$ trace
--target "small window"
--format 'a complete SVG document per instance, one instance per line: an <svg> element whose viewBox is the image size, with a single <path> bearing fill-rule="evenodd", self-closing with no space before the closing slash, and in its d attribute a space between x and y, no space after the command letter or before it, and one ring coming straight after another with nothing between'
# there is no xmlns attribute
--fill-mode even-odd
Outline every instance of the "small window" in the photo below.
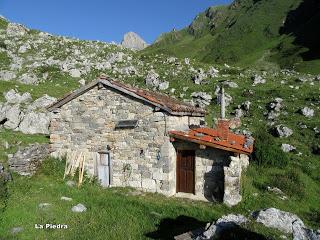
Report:
<svg viewBox="0 0 320 240"><path fill-rule="evenodd" d="M122 120L118 121L115 127L116 129L129 128L135 128L137 126L138 120Z"/></svg>

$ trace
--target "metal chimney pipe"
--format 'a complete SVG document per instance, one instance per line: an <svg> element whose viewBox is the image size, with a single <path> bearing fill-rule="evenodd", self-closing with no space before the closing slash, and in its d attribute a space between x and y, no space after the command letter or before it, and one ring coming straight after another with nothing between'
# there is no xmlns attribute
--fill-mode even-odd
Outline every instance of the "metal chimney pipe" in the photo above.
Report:
<svg viewBox="0 0 320 240"><path fill-rule="evenodd" d="M221 119L225 119L225 95L223 86L221 86Z"/></svg>

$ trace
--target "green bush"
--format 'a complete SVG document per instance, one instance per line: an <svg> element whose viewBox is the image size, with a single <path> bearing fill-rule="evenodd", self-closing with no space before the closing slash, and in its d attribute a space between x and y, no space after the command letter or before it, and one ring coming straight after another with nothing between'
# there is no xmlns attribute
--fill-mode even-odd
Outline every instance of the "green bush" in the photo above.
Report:
<svg viewBox="0 0 320 240"><path fill-rule="evenodd" d="M282 174L274 174L271 179L270 181L270 185L273 186L277 187L283 191L290 196L294 196L299 198L303 198L305 195L305 188L304 184L301 179L301 171L297 169L294 168L289 170Z"/></svg>
<svg viewBox="0 0 320 240"><path fill-rule="evenodd" d="M255 134L255 145L254 149L253 158L258 165L261 166L266 167L270 166L279 167L283 167L287 166L289 159L287 154L283 152L273 138L266 130L262 129Z"/></svg>

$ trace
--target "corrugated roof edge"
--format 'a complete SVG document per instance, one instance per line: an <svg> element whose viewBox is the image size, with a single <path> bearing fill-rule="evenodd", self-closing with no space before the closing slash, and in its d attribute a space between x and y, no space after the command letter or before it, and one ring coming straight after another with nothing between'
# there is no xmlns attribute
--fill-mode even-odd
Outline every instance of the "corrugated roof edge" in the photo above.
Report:
<svg viewBox="0 0 320 240"><path fill-rule="evenodd" d="M206 112L204 109L194 107L185 103L176 100L166 95L164 95L150 91L131 87L131 86L115 81L109 78L100 78L66 95L51 105L47 107L47 111L52 111L60 107L81 95L90 90L99 84L99 83L114 89L150 104L163 110L167 112L172 115L183 116L198 116L200 117L205 116ZM167 101L171 102L170 104L166 104L162 101ZM163 99L157 100L156 96ZM179 108L183 109L181 112Z"/></svg>

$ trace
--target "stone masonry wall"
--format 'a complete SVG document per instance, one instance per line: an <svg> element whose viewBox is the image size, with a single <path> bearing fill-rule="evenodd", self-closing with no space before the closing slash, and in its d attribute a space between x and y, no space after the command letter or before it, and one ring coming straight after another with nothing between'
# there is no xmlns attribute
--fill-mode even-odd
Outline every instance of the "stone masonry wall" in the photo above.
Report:
<svg viewBox="0 0 320 240"><path fill-rule="evenodd" d="M175 177L175 164L176 158L174 149L167 135L167 130L180 130L187 129L189 124L199 124L203 117L194 117L182 116L184 117L171 116L163 112L155 112L154 107L140 101L129 96L112 89L95 87L82 95L62 106L59 112L55 113L50 126L50 134L51 147L54 152L52 155L56 157L61 157L73 151L82 151L86 156L86 170L89 175L95 175L96 173L94 161L96 153L107 148L108 144L111 148L110 152L112 161L112 186L129 186L139 188L147 191L158 192L169 195L174 194L175 188L173 177ZM132 120L137 118L138 122L137 128L132 129L115 129L116 123L120 120Z"/></svg>
<svg viewBox="0 0 320 240"><path fill-rule="evenodd" d="M195 150L195 195L204 200L221 202L223 200L224 190L224 167L229 165L229 161L230 153L225 151L208 147L205 149L200 149L198 144L190 143L181 141L177 141L173 143L174 147L178 150ZM174 176L174 182L176 179Z"/></svg>

